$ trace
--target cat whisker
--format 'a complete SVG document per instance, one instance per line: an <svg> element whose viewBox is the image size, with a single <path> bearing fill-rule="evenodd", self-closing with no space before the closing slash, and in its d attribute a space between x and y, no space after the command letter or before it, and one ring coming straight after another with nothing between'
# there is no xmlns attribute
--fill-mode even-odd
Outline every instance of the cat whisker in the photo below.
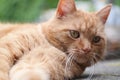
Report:
<svg viewBox="0 0 120 80"><path fill-rule="evenodd" d="M94 75L95 69L95 65L94 64L97 62L99 62L97 61L102 59L101 56L102 55L96 54L95 54L92 56L93 58L91 62L91 65L93 65L92 67L93 69L93 73L90 73L90 76L87 78L90 80L92 80L92 76Z"/></svg>
<svg viewBox="0 0 120 80"><path fill-rule="evenodd" d="M92 68L93 69L88 78L90 80L92 80L92 76L94 75L95 71L95 65L94 64L100 59L97 59L96 55L93 55L92 56L91 65L93 65ZM100 55L97 55L98 56L100 57Z"/></svg>
<svg viewBox="0 0 120 80"><path fill-rule="evenodd" d="M98 61L96 57L94 55L93 58L94 63L96 63Z"/></svg>
<svg viewBox="0 0 120 80"><path fill-rule="evenodd" d="M73 57L74 55L73 54L69 54L66 60L65 71L65 75L67 75L67 70L68 72L72 64ZM66 77L65 80L68 80Z"/></svg>
<svg viewBox="0 0 120 80"><path fill-rule="evenodd" d="M95 63L99 61L100 60L102 60L101 54L100 56L98 53L94 53L93 56L92 56Z"/></svg>
<svg viewBox="0 0 120 80"><path fill-rule="evenodd" d="M93 77L95 70L95 68L94 63L95 65L94 60L92 60L91 63L93 66L92 65L93 71L94 72L91 72L88 78L90 80L92 80L92 75Z"/></svg>
<svg viewBox="0 0 120 80"><path fill-rule="evenodd" d="M101 60L105 60L105 58L103 56L102 58L100 54L95 54L96 59Z"/></svg>
<svg viewBox="0 0 120 80"><path fill-rule="evenodd" d="M66 65L66 69L71 65L68 63L71 63L73 54L69 54L67 58Z"/></svg>

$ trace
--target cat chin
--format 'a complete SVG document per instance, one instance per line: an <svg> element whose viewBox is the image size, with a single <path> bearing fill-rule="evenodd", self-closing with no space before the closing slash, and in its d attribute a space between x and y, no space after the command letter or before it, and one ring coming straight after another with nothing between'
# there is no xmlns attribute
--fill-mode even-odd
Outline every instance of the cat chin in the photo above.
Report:
<svg viewBox="0 0 120 80"><path fill-rule="evenodd" d="M73 59L77 65L87 67L93 65L92 60L92 58L84 57L85 58L81 57L77 57L73 58Z"/></svg>

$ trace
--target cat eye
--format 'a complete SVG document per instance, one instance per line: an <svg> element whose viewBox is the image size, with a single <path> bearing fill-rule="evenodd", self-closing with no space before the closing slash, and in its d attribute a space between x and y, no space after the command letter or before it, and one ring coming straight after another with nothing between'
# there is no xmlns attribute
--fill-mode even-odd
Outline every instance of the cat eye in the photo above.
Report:
<svg viewBox="0 0 120 80"><path fill-rule="evenodd" d="M96 43L100 42L101 38L100 36L96 36L93 38L93 42Z"/></svg>
<svg viewBox="0 0 120 80"><path fill-rule="evenodd" d="M71 37L76 39L80 37L80 33L79 32L74 30L70 30L70 33Z"/></svg>

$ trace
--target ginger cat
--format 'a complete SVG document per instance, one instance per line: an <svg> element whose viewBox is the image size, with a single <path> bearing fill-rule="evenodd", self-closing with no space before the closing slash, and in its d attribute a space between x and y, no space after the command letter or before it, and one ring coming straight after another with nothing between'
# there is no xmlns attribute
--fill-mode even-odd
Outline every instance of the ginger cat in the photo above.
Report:
<svg viewBox="0 0 120 80"><path fill-rule="evenodd" d="M44 23L40 24L15 24L17 25L10 24L6 25L10 28L5 28L0 30L2 34L0 36L0 80L60 80L71 79L75 77L79 76L84 72L85 68L94 64L103 58L105 49L106 41L104 30L104 25L107 19L111 9L111 5L108 5L98 12L90 13L79 10L76 9L74 0L60 0L58 6L56 13L56 15L50 20ZM0 26L5 26L5 24L1 24ZM12 26L11 28L8 26Z"/></svg>

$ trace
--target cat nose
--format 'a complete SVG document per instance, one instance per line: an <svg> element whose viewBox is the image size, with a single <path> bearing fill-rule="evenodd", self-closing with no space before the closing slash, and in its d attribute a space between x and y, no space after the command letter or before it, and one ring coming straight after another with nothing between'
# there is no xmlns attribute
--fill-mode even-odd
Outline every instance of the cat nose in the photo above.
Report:
<svg viewBox="0 0 120 80"><path fill-rule="evenodd" d="M91 52L91 48L83 48L83 50L86 54L87 53Z"/></svg>

